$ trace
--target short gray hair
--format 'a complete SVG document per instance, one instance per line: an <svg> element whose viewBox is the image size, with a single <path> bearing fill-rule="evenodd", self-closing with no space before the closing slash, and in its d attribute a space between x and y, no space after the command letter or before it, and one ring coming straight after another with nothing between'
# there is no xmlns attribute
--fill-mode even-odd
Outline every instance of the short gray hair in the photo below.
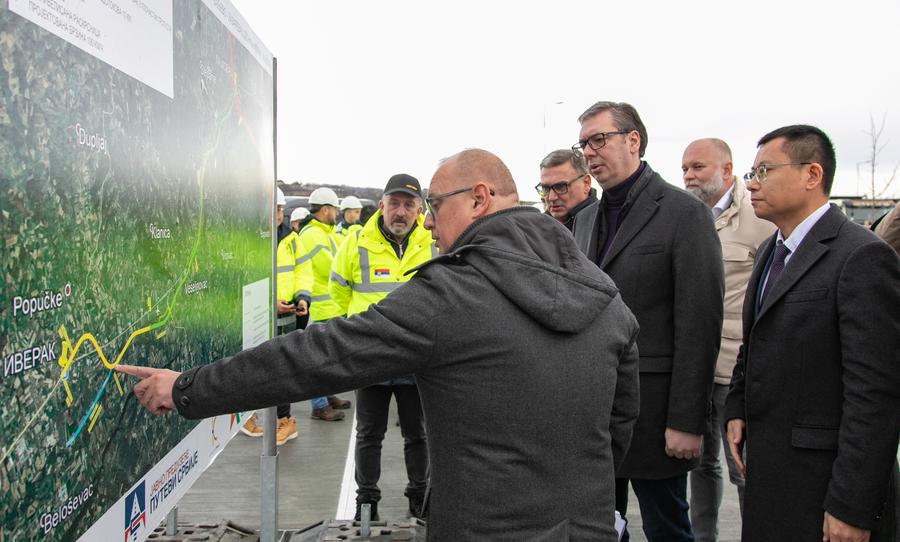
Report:
<svg viewBox="0 0 900 542"><path fill-rule="evenodd" d="M630 104L623 102L599 101L591 106L578 117L579 124L605 111L609 111L612 116L614 125L618 131L637 131L640 137L639 158L644 156L648 141L647 131L635 108Z"/></svg>
<svg viewBox="0 0 900 542"><path fill-rule="evenodd" d="M559 149L551 152L541 161L540 166L541 169L557 167L564 164L569 163L578 175L588 175L588 170L584 157L580 152L576 152L570 149Z"/></svg>

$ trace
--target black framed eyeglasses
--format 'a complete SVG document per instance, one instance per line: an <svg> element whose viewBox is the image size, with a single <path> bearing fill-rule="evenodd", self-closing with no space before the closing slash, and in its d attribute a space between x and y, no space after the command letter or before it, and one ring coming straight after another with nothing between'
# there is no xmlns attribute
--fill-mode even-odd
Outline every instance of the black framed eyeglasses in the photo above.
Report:
<svg viewBox="0 0 900 542"><path fill-rule="evenodd" d="M629 134L633 130L617 130L619 131L603 132L595 134L584 140L581 140L570 148L575 152L583 152L586 146L595 151L599 150L607 144L608 137L612 135Z"/></svg>
<svg viewBox="0 0 900 542"><path fill-rule="evenodd" d="M810 162L803 162L799 163L768 164L762 164L752 169L742 177L747 184L755 180L761 184L766 180L767 175L767 171L779 167L795 166L810 165Z"/></svg>
<svg viewBox="0 0 900 542"><path fill-rule="evenodd" d="M586 174L582 174L572 179L552 184L543 184L539 183L534 187L540 197L545 197L551 190L558 195L563 195L567 193L571 184L579 180L584 178Z"/></svg>

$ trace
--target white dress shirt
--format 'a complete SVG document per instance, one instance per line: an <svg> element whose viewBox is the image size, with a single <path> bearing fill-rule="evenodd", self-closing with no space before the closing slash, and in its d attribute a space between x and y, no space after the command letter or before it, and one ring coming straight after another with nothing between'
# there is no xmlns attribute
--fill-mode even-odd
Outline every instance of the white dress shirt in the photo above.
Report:
<svg viewBox="0 0 900 542"><path fill-rule="evenodd" d="M788 238L784 239L781 231L777 231L777 241L782 241L790 251L784 261L786 266L805 237L813 227L830 208L830 202L827 202L815 210L799 224L794 229Z"/></svg>

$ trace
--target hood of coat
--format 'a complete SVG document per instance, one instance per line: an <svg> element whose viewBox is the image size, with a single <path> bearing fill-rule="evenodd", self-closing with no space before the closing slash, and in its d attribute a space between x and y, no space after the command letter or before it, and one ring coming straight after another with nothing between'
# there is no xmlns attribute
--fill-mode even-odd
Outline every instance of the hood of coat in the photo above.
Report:
<svg viewBox="0 0 900 542"><path fill-rule="evenodd" d="M613 281L581 253L568 230L554 219L531 207L517 207L498 212L478 220L466 228L447 253L421 266L441 264L469 265L475 269L513 303L545 327L560 332L579 332L593 322L619 292Z"/></svg>

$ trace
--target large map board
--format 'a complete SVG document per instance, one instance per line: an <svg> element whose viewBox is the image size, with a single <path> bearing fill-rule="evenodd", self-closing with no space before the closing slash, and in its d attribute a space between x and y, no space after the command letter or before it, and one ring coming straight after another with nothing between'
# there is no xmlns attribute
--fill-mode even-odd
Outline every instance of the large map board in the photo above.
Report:
<svg viewBox="0 0 900 542"><path fill-rule="evenodd" d="M271 318L272 229L274 172L274 86L272 57L227 0L11 0L0 2L0 237L4 283L0 299L0 454L0 540L143 540L240 426L241 414L194 422L172 415L157 419L144 412L130 391L134 382L110 370L119 362L181 370L234 353L269 337Z"/></svg>

